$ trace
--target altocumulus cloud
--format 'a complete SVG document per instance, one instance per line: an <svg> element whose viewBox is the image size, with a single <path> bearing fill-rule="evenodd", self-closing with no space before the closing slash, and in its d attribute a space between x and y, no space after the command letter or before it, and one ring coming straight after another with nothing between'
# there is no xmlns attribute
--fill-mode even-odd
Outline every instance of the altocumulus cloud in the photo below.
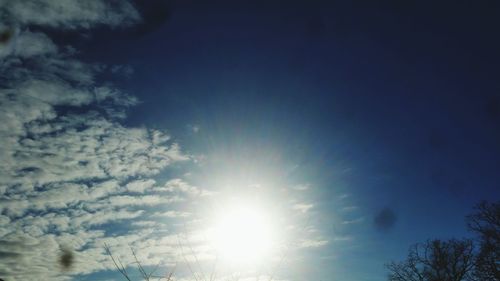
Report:
<svg viewBox="0 0 500 281"><path fill-rule="evenodd" d="M11 36L0 44L0 160L0 277L9 280L70 280L73 275L80 275L113 268L102 247L106 242L118 257L130 256L126 245L151 250L140 253L153 258L144 259L146 264L171 263L175 258L175 246L177 242L174 238L152 230L162 223L150 219L158 216L158 210L152 211L151 206L174 204L191 197L203 195L202 191L177 177L166 182L157 182L153 177L172 164L190 159L170 137L162 132L145 128L130 128L122 125L121 121L126 115L127 108L136 104L138 99L109 86L100 85L96 82L99 69L74 57L74 49L57 46L48 35L39 31L30 31L35 26L72 30L89 29L96 26L107 25L116 28L140 22L140 15L128 1L31 0L19 1L0 0L0 28ZM74 263L70 271L57 270L59 257L67 248L74 252ZM129 221L119 234L112 234L105 224ZM187 213L172 211L165 213L168 217L186 217Z"/></svg>
<svg viewBox="0 0 500 281"><path fill-rule="evenodd" d="M179 235L183 235L198 260L214 258L203 242L205 238L202 230L187 234L175 228L183 223L196 225L197 220L191 211L182 210L181 205L194 204L213 194L210 188L200 188L181 177L173 177L159 182L157 175L172 165L195 158L185 154L169 135L157 130L128 127L122 124L128 108L139 103L136 98L113 87L98 82L99 73L107 69L114 73L133 74L126 66L104 66L98 62L92 64L79 60L75 55L78 51L71 47L57 45L43 30L61 29L76 32L106 25L112 28L120 28L142 22L140 15L128 0L95 0L91 1L71 0L0 0L0 140L0 278L7 280L71 280L72 278L114 268L103 247L106 243L115 255L126 264L131 261L129 246L139 250L138 257L146 265L173 265L180 260L194 261L193 255L185 253L179 245ZM291 236L297 248L312 248L323 247L329 243L316 226L301 227L291 220L286 228L295 232ZM305 221L318 212L313 202L295 199L290 201L288 216ZM301 198L310 185L303 185L283 191L284 198L294 197ZM61 258L71 261L71 265L61 266Z"/></svg>

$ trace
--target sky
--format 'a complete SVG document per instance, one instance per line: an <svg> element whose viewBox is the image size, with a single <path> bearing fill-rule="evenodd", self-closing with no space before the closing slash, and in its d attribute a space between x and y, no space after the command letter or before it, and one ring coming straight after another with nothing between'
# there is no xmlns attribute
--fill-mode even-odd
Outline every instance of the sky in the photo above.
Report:
<svg viewBox="0 0 500 281"><path fill-rule="evenodd" d="M500 200L500 83L498 79L500 7L499 1L257 1L77 0L0 0L0 278L7 280L122 280L104 249L105 245L125 264L132 263L131 248L148 270L159 264L159 273L174 271L177 280L209 280L208 275L216 271L220 280L234 279L233 265L219 265L207 237L217 213L232 213L231 206L248 205L261 210L274 228L276 248L252 268L238 269L238 280L243 280L305 280L372 281L387 280L386 263L404 259L411 244L436 238L443 239L471 237L464 219L481 200ZM74 257L70 268L63 267L57 262L66 251Z"/></svg>

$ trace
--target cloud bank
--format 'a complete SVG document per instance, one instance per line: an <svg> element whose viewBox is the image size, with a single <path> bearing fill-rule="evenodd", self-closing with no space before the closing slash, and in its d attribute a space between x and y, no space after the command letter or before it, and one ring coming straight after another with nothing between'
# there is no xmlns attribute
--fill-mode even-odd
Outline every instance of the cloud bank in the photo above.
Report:
<svg viewBox="0 0 500 281"><path fill-rule="evenodd" d="M165 251L165 263L176 251L170 251L175 241L155 240L151 228L145 228L141 220L147 221L149 207L159 205L167 206L193 195L196 188L180 179L173 179L165 183L160 183L151 178L172 164L190 159L164 132L142 128L129 128L119 122L126 116L127 108L136 104L137 99L118 90L98 83L99 69L76 58L72 49L58 47L47 34L33 30L37 27L72 30L87 29L104 25L117 28L139 22L140 16L129 1L53 1L49 0L13 1L0 1L0 31L12 35L0 44L0 137L2 143L0 153L0 277L9 280L69 280L74 276L112 268L102 246L105 242L112 247L127 245L140 248L156 245L155 251ZM62 270L57 263L67 247L75 251L75 263L70 272ZM136 224L128 224L127 229L122 226L120 235L111 234L105 225L137 218ZM116 247L115 254L120 257L128 254ZM172 212L167 215L174 218L178 213ZM153 258L150 263L160 262Z"/></svg>
<svg viewBox="0 0 500 281"><path fill-rule="evenodd" d="M99 81L99 75L106 70L115 74L132 75L133 69L126 65L100 67L77 59L77 50L69 46L58 46L44 30L60 29L75 32L103 26L121 28L141 22L141 17L130 2L125 0L63 1L41 0L10 1L0 0L0 122L0 240L0 278L7 280L71 280L76 277L114 268L103 247L107 243L115 256L126 263L131 261L129 246L138 250L138 257L146 265L172 265L180 260L199 259L210 258L201 233L195 232L184 238L188 242L191 253L187 254L179 245L179 221L190 223L194 220L190 212L178 208L179 204L208 195L208 191L195 186L182 177L174 177L161 181L156 177L171 166L191 159L169 135L155 129L126 127L123 123L128 108L138 104L137 98ZM298 248L316 248L328 244L328 240L318 234L315 228L309 228L310 235L301 237L296 243ZM314 211L314 203L294 201L290 209L303 218ZM72 252L71 265L61 266L58 262L68 256ZM299 193L309 189L309 184L290 189ZM192 126L193 132L198 132L198 126Z"/></svg>

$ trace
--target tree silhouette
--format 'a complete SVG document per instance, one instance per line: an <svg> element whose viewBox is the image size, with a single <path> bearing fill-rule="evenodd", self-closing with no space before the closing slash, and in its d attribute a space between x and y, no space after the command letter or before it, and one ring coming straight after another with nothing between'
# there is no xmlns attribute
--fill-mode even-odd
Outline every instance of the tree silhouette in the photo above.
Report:
<svg viewBox="0 0 500 281"><path fill-rule="evenodd" d="M454 239L448 240L430 240L425 243L417 244L410 248L407 259L401 262L393 262L386 265L389 271L389 281L500 281L500 201L492 203L484 201L475 206L474 213L466 217L468 229L477 234L476 240L465 239L461 240Z"/></svg>
<svg viewBox="0 0 500 281"><path fill-rule="evenodd" d="M500 281L500 202L490 203L484 201L475 206L475 213L467 217L467 224L469 229L479 235L479 248L476 259L476 266L474 272L475 280L482 281Z"/></svg>
<svg viewBox="0 0 500 281"><path fill-rule="evenodd" d="M139 261L135 252L132 248L130 248L135 261L132 263L135 264L141 276L142 280L147 281L153 281L151 280L156 279L159 281L163 280L170 281L173 279L173 271L165 275L161 276L154 275L159 266L159 265L155 267L151 272L147 272L140 261ZM105 251L111 259L115 267L120 274L128 281L132 281L131 277L127 271L127 265L123 265L119 259L114 257L109 246L106 244L104 244Z"/></svg>
<svg viewBox="0 0 500 281"><path fill-rule="evenodd" d="M387 265L389 272L389 281L461 281L472 280L471 276L474 268L474 246L472 240L460 240L452 239L447 241L437 240L430 240L424 243L417 244L411 247L407 258L405 261L397 263L393 262Z"/></svg>

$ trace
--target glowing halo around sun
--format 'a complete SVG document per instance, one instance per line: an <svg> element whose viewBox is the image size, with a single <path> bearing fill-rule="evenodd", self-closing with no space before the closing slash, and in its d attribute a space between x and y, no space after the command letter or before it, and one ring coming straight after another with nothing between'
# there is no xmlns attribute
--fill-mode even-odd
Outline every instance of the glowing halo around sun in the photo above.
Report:
<svg viewBox="0 0 500 281"><path fill-rule="evenodd" d="M273 252L277 245L277 234L275 224L272 219L272 215L258 205L246 204L235 204L221 209L214 219L214 224L211 233L211 243L216 252L217 258L223 261L227 264L242 266L256 265L270 259Z"/></svg>

